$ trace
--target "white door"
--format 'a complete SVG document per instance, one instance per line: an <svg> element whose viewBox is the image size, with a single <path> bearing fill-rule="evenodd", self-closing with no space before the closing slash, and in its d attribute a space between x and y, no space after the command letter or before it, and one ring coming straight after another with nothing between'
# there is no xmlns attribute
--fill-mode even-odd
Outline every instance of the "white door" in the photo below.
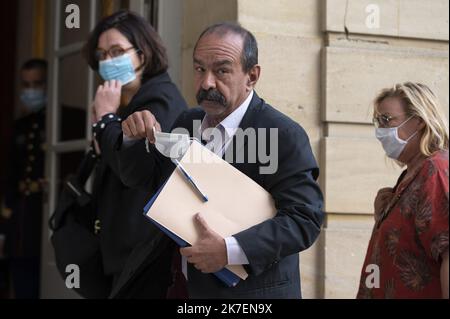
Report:
<svg viewBox="0 0 450 319"><path fill-rule="evenodd" d="M44 210L42 246L41 279L41 298L76 298L77 294L67 288L55 266L53 249L49 241L50 233L47 223L49 217L54 210L62 184L67 174L75 172L77 166L82 158L90 140L90 126L90 113L87 108L91 103L94 91L94 75L83 58L81 51L90 31L95 25L98 20L98 5L101 1L71 0L60 0L48 2L52 5L49 9L50 25L49 31L50 35L48 60L49 64L49 77L47 125L46 177L49 183ZM66 13L66 7L71 4L79 6L80 20L79 28L66 28L66 18L72 11Z"/></svg>

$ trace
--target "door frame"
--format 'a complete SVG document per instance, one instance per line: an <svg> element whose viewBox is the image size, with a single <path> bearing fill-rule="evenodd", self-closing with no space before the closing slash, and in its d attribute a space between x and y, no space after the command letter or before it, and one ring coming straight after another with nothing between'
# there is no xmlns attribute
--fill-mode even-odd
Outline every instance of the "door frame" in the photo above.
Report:
<svg viewBox="0 0 450 319"><path fill-rule="evenodd" d="M50 20L48 48L48 54L47 58L49 67L47 92L48 98L46 125L47 146L46 155L45 177L48 182L48 189L45 197L42 230L41 278L40 293L40 298L80 298L76 293L67 288L56 267L53 248L50 242L51 231L48 226L48 221L52 212L56 209L56 199L58 191L58 156L65 153L79 151L85 151L89 144L91 137L90 125L86 125L86 138L68 141L58 141L58 130L60 118L59 97L60 91L59 87L60 63L63 58L80 53L85 42L78 42L60 47L60 31L63 27L64 17L62 13L61 1L51 1L48 9ZM89 68L87 74L86 84L87 88L86 105L90 105L94 92L94 72ZM95 28L97 12L97 1L90 1L89 11L89 30ZM91 123L91 112L87 111L86 116L86 123Z"/></svg>

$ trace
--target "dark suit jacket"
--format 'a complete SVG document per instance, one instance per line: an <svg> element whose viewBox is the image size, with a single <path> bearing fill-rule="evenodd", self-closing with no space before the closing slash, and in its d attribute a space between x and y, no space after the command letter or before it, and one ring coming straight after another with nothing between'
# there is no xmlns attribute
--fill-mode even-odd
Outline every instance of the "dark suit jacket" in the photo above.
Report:
<svg viewBox="0 0 450 319"><path fill-rule="evenodd" d="M248 278L233 288L225 287L213 274L204 274L196 270L192 265L188 265L188 286L190 298L301 298L298 253L310 247L319 235L323 218L322 206L323 202L322 194L316 181L319 173L319 169L312 153L308 137L301 126L266 103L255 94L240 125L243 130L250 128L278 128L278 140L270 142L269 131L258 131L257 137L261 138L265 133L267 150L271 144L278 142L278 168L275 173L266 175L260 174L260 167L268 166L258 159L255 164L250 162L247 151L251 146L247 140L241 143L235 138L234 159L244 156L245 160L242 164L235 161L231 164L251 178L269 192L273 197L278 214L273 218L234 235L250 262L245 267L249 274ZM122 173L124 183L133 187L151 185L157 179L162 183L172 173L173 165L153 148L151 152L129 165L128 152L124 150L120 152L119 169ZM205 114L201 109L193 109L182 113L173 126L187 128L192 136L194 132L193 120L201 121ZM229 147L226 152L231 152Z"/></svg>
<svg viewBox="0 0 450 319"><path fill-rule="evenodd" d="M97 207L100 223L100 242L105 274L114 276L115 281L122 271L129 256L144 243L152 242L154 247L162 246L165 252L171 243L167 240L162 240L156 245L154 241L164 238L158 229L149 223L143 215L143 207L155 190L152 186L145 189L132 189L124 184L119 167L118 144L122 142L122 131L120 123L115 122L107 125L99 142L101 150L101 159L96 171L95 187L97 192ZM163 73L150 79L143 83L140 89L127 106L119 111L119 115L123 118L136 111L147 109L151 111L158 119L163 131L169 131L176 118L187 108L185 101L167 73ZM148 291L134 290L132 297L157 297L164 298L168 286L171 282L170 271L171 253L161 257L160 267L153 270L155 277L159 280L151 285L141 286ZM146 150L143 139L128 148L128 161L133 162L139 159L141 150ZM125 160L121 165L128 165Z"/></svg>

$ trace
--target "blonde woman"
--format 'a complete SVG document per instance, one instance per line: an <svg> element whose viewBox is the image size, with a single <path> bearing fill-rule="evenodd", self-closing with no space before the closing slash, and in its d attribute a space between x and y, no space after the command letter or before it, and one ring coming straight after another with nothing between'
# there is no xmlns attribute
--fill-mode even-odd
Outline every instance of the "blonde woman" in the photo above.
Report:
<svg viewBox="0 0 450 319"><path fill-rule="evenodd" d="M442 113L436 97L428 87L422 84L408 82L383 90L375 100L373 117L376 129L376 137L381 143L387 155L401 166L406 167L393 188L383 188L377 194L374 205L376 221L363 266L357 298L448 298L449 256L448 240L449 218L449 165L447 120Z"/></svg>

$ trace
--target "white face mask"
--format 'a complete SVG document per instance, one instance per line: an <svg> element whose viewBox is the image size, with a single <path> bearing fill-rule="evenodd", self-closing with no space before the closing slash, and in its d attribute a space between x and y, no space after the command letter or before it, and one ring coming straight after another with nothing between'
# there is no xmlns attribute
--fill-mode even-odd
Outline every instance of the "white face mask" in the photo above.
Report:
<svg viewBox="0 0 450 319"><path fill-rule="evenodd" d="M399 138L398 133L398 129L411 119L414 116L411 116L405 121L396 127L388 128L376 128L376 137L381 143L388 157L397 160L403 151L407 144L418 132L417 131L409 137L406 141Z"/></svg>
<svg viewBox="0 0 450 319"><path fill-rule="evenodd" d="M155 146L158 151L163 155L172 159L180 159L183 157L190 145L190 140L189 135L172 133L156 132L154 129L155 142Z"/></svg>

